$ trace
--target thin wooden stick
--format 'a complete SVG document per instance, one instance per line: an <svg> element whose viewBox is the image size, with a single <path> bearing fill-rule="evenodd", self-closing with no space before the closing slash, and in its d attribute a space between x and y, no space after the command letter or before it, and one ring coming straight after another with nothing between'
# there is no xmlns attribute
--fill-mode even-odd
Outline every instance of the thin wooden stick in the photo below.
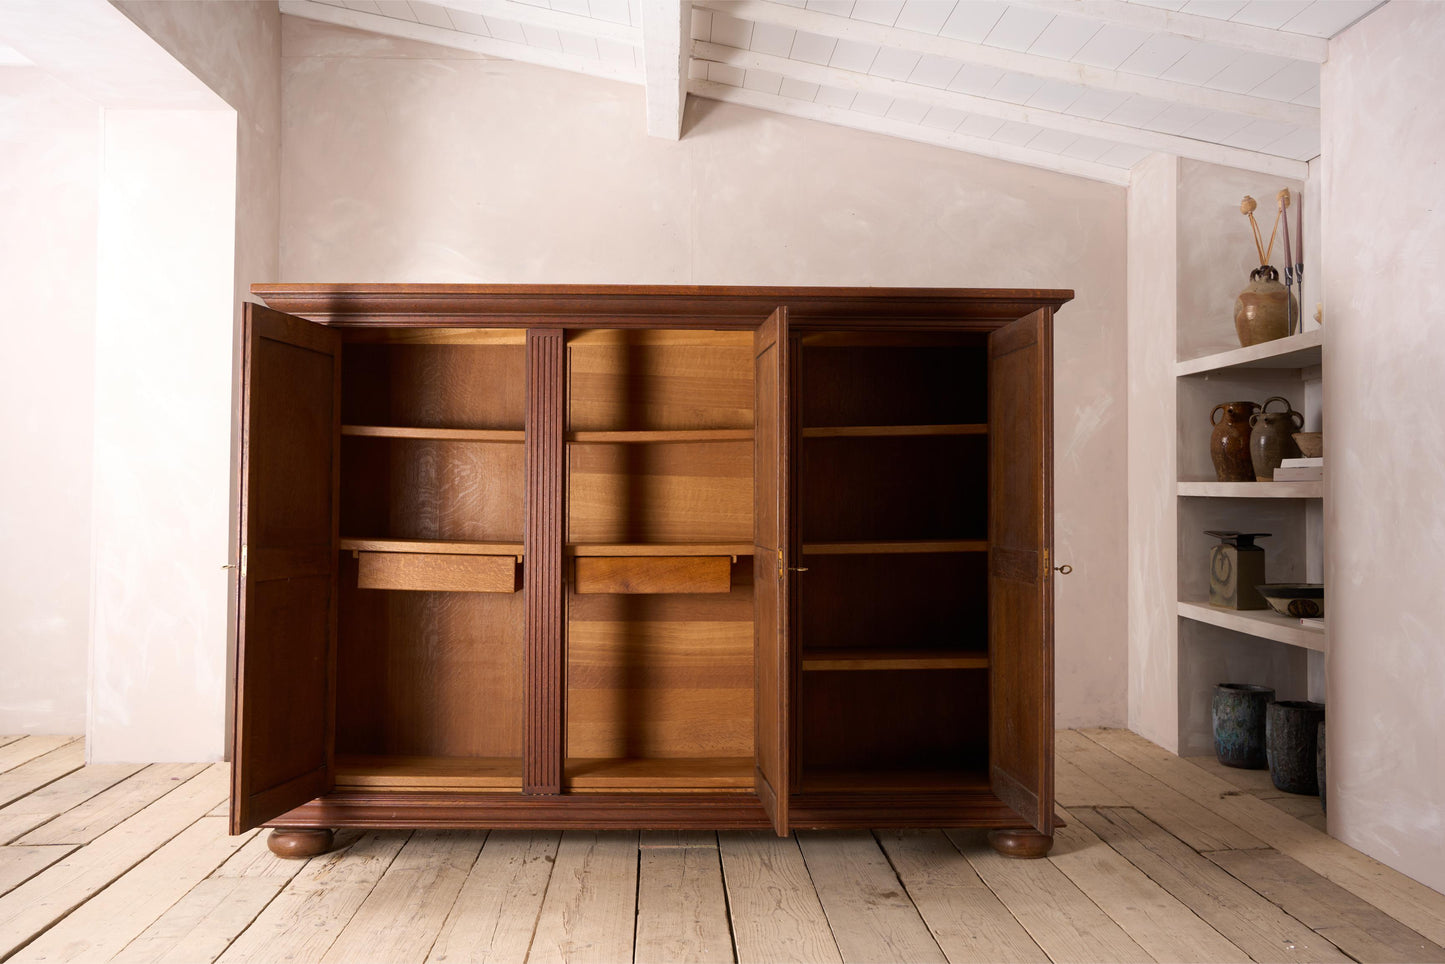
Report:
<svg viewBox="0 0 1445 964"><path fill-rule="evenodd" d="M1282 210L1277 213L1268 246L1265 251L1263 257L1262 264L1268 264L1276 234L1277 233Z"/></svg>
<svg viewBox="0 0 1445 964"><path fill-rule="evenodd" d="M1245 195L1241 202L1240 211L1247 216L1251 225L1261 266L1266 263L1265 254L1259 229L1254 217L1254 212L1257 207L1257 203L1251 196Z"/></svg>

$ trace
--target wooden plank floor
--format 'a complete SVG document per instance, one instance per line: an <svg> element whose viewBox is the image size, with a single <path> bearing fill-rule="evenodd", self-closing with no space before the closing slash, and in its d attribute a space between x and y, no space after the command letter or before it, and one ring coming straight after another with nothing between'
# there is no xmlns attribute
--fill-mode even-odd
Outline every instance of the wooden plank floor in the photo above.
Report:
<svg viewBox="0 0 1445 964"><path fill-rule="evenodd" d="M1100 728L1059 733L1058 806L1066 822L1048 860L1001 859L974 831L803 832L789 838L754 832L341 831L335 852L306 861L283 861L267 852L262 834L225 835L226 765L82 766L79 741L53 737L0 737L0 961L242 962L768 962L1445 961L1445 897L1324 835L1317 799L1279 793L1263 772L1230 770L1205 759L1181 759L1126 731Z"/></svg>

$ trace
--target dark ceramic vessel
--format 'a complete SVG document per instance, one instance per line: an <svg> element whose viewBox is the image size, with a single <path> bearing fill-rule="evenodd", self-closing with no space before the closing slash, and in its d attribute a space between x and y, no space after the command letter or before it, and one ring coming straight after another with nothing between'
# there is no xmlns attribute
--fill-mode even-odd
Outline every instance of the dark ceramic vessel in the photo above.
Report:
<svg viewBox="0 0 1445 964"><path fill-rule="evenodd" d="M1300 458L1300 450L1292 435L1304 427L1304 415L1292 409L1288 400L1281 395L1267 399L1260 411L1250 416L1248 420L1251 430L1249 445L1254 475L1257 481L1272 481L1274 471L1285 458ZM1270 413L1269 406L1275 402L1282 402L1286 411Z"/></svg>
<svg viewBox="0 0 1445 964"><path fill-rule="evenodd" d="M1249 420L1259 407L1257 403L1250 401L1235 401L1218 404L1212 411L1210 418L1214 427L1210 437L1210 454L1219 482L1239 482L1256 481L1250 451L1251 430Z"/></svg>
<svg viewBox="0 0 1445 964"><path fill-rule="evenodd" d="M1325 717L1325 704L1308 701L1277 701L1270 704L1266 715L1266 745L1271 779L1277 789L1295 794L1315 795L1319 794L1318 765L1318 729Z"/></svg>
<svg viewBox="0 0 1445 964"><path fill-rule="evenodd" d="M1263 769L1268 765L1265 742L1266 710L1276 694L1272 688L1251 684L1226 683L1217 685L1212 704L1212 720L1216 756L1223 765L1240 768Z"/></svg>

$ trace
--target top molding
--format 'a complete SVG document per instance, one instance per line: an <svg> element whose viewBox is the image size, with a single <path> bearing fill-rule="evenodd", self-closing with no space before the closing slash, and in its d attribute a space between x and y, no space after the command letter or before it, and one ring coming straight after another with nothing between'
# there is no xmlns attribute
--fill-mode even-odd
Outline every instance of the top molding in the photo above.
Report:
<svg viewBox="0 0 1445 964"><path fill-rule="evenodd" d="M587 327L756 328L778 306L787 306L791 327L865 327L906 325L922 328L994 327L1043 308L1055 311L1075 296L1072 290L1044 289L569 285L372 284L254 284L251 292L272 308L326 324L352 326L509 327L548 328Z"/></svg>

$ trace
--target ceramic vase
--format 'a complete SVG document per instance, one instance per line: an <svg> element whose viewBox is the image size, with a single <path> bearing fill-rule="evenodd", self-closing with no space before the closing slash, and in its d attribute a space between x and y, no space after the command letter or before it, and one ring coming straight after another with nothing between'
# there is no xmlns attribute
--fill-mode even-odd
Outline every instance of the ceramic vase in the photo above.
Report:
<svg viewBox="0 0 1445 964"><path fill-rule="evenodd" d="M1265 737L1267 707L1273 700L1276 691L1269 687L1251 684L1224 683L1216 687L1211 709L1215 752L1220 763L1226 766L1251 769L1263 769L1268 766Z"/></svg>
<svg viewBox="0 0 1445 964"><path fill-rule="evenodd" d="M1283 459L1300 457L1300 450L1292 435L1303 427L1304 419L1300 413L1292 409L1288 400L1280 395L1267 399L1260 411L1250 416L1248 420L1251 430L1249 449L1255 479L1259 481L1272 481L1274 470L1279 467ZM1282 412L1269 412L1269 405L1275 402L1282 402L1286 410Z"/></svg>
<svg viewBox="0 0 1445 964"><path fill-rule="evenodd" d="M1285 792L1316 796L1319 792L1317 739L1319 724L1324 721L1325 704L1308 701L1277 701L1269 704L1266 715L1266 748L1271 780L1276 788Z"/></svg>
<svg viewBox="0 0 1445 964"><path fill-rule="evenodd" d="M1234 317L1237 336L1243 348L1287 336L1289 332L1289 320L1292 312L1298 317L1298 302L1285 286L1279 282L1277 269L1268 265L1263 265L1250 273L1250 283L1238 296L1235 304Z"/></svg>
<svg viewBox="0 0 1445 964"><path fill-rule="evenodd" d="M1218 404L1211 412L1211 422L1214 426L1210 438L1210 453L1218 481L1225 482L1255 481L1255 475L1250 453L1251 430L1249 420L1259 407L1257 403L1250 401L1237 401Z"/></svg>

